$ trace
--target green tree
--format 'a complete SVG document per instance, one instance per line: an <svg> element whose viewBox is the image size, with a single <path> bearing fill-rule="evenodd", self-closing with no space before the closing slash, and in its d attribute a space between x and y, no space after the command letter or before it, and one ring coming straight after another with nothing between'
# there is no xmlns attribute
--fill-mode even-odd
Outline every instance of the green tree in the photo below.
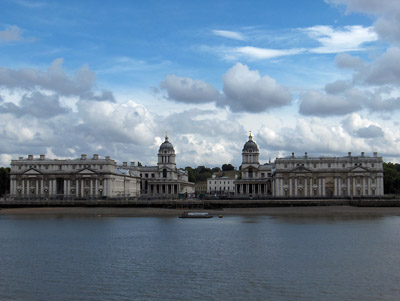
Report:
<svg viewBox="0 0 400 301"><path fill-rule="evenodd" d="M0 196L2 196L8 193L9 193L10 187L10 168L7 167L7 168L0 167Z"/></svg>
<svg viewBox="0 0 400 301"><path fill-rule="evenodd" d="M229 171L234 170L234 166L230 164L223 164L222 167L222 171Z"/></svg>
<svg viewBox="0 0 400 301"><path fill-rule="evenodd" d="M384 190L386 194L396 194L400 193L400 164L394 164L390 162L388 163L383 163L384 173Z"/></svg>

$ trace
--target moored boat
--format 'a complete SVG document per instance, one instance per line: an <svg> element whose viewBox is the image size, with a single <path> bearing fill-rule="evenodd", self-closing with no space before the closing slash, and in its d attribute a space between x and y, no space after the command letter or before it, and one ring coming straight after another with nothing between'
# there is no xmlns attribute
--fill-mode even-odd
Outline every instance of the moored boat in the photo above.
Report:
<svg viewBox="0 0 400 301"><path fill-rule="evenodd" d="M212 218L213 216L206 212L190 212L184 211L181 216L178 217L182 218Z"/></svg>

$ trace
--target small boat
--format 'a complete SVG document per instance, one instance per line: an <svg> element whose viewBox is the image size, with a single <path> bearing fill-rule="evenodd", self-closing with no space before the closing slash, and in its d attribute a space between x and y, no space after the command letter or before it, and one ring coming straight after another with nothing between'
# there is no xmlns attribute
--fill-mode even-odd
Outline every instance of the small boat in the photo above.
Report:
<svg viewBox="0 0 400 301"><path fill-rule="evenodd" d="M187 211L183 212L181 216L178 217L180 218L212 218L213 216L206 212L185 212Z"/></svg>

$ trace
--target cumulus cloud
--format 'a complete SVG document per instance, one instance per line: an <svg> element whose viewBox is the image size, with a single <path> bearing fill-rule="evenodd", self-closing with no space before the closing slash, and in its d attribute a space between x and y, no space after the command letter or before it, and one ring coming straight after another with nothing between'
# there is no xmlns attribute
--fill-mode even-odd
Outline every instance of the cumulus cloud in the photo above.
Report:
<svg viewBox="0 0 400 301"><path fill-rule="evenodd" d="M339 29L335 29L330 26L326 26L318 25L305 29L309 36L317 40L322 46L308 50L314 53L335 53L351 51L357 51L362 50L362 44L369 42L377 41L377 36L372 27L365 27L357 25L351 26L345 26Z"/></svg>
<svg viewBox="0 0 400 301"><path fill-rule="evenodd" d="M347 69L358 69L364 66L364 63L360 57L349 55L351 54L344 53L342 54L338 54L335 58L336 65L340 68Z"/></svg>
<svg viewBox="0 0 400 301"><path fill-rule="evenodd" d="M231 39L239 40L243 41L247 39L245 37L242 33L233 31L219 30L212 30L212 33L215 35L220 36Z"/></svg>
<svg viewBox="0 0 400 301"><path fill-rule="evenodd" d="M234 112L249 112L254 113L266 111L270 109L289 105L292 99L292 96L288 89L276 83L274 79L266 75L261 77L258 71L252 71L245 65L238 63L228 70L223 76L223 89L224 93L223 97L219 98L217 104L219 106L227 106Z"/></svg>
<svg viewBox="0 0 400 301"><path fill-rule="evenodd" d="M34 91L39 89L47 90L56 93L61 96L77 96L82 99L103 100L114 101L111 91L106 91L97 96L93 90L96 81L96 77L93 71L86 65L77 70L73 76L68 75L62 68L63 63L63 59L56 59L46 71L39 70L31 68L25 68L17 70L11 69L4 67L0 67L0 87L10 90L23 90Z"/></svg>
<svg viewBox="0 0 400 301"><path fill-rule="evenodd" d="M360 128L357 132L358 136L362 138L374 138L381 137L383 136L383 132L381 128L377 126L373 125L370 125L370 126L362 128Z"/></svg>
<svg viewBox="0 0 400 301"><path fill-rule="evenodd" d="M360 99L355 98L349 101L349 97L345 97L323 93L323 92L315 90L311 90L300 94L300 102L299 112L304 115L323 116L339 115L343 115L358 111L362 109L361 103Z"/></svg>
<svg viewBox="0 0 400 301"><path fill-rule="evenodd" d="M304 156L305 151L311 156L329 155L344 156L349 152L358 153L364 152L370 155L374 152L378 152L382 155L390 156L400 151L400 133L394 133L377 123L372 122L358 114L354 113L345 118L340 122L333 125L327 125L321 118L298 119L295 125L291 127L285 126L275 128L265 125L257 132L255 136L261 150L268 149L272 158L276 156L286 156L294 152L296 156ZM371 143L370 138L374 138L375 143Z"/></svg>
<svg viewBox="0 0 400 301"><path fill-rule="evenodd" d="M179 77L175 75L167 75L165 80L160 83L160 87L168 92L168 98L179 102L190 103L204 103L214 101L220 96L218 90L210 84L200 80L195 80L190 78L184 77Z"/></svg>
<svg viewBox="0 0 400 301"><path fill-rule="evenodd" d="M377 18L374 24L375 30L381 38L386 39L393 42L398 43L400 42L400 8L399 4L397 0L388 0L384 1L376 0L326 0L326 1L336 5L340 4L345 5L348 13L355 12L367 13L367 14L376 16Z"/></svg>
<svg viewBox="0 0 400 301"><path fill-rule="evenodd" d="M0 43L3 42L7 43L8 42L18 41L22 39L22 31L18 26L12 25L14 26L6 26L6 28L4 30L0 31Z"/></svg>
<svg viewBox="0 0 400 301"><path fill-rule="evenodd" d="M165 80L160 83L160 87L167 91L168 99L186 103L204 103L214 101L218 107L223 107L227 106L233 112L244 112L257 113L284 106L289 105L293 97L286 87L277 84L275 80L267 75L261 77L257 70L250 70L245 64L237 63L223 75L223 94L220 94L212 85L200 80L196 80L189 78L172 75L168 75Z"/></svg>
<svg viewBox="0 0 400 301"><path fill-rule="evenodd" d="M42 93L38 92L33 92L32 94L24 94L18 106L12 102L4 102L0 104L0 113L9 113L17 115L15 116L30 115L39 118L51 118L55 116L67 113L71 110L62 106L57 95L46 95Z"/></svg>

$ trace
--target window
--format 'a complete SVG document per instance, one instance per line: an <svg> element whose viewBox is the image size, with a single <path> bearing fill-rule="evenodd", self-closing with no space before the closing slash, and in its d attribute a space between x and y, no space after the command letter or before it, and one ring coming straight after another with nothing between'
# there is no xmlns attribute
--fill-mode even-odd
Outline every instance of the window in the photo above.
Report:
<svg viewBox="0 0 400 301"><path fill-rule="evenodd" d="M100 165L100 169L103 169L103 165Z"/></svg>
<svg viewBox="0 0 400 301"><path fill-rule="evenodd" d="M151 177L154 178L155 176L154 172L153 174L152 172Z"/></svg>
<svg viewBox="0 0 400 301"><path fill-rule="evenodd" d="M101 186L103 185L103 181L101 179L99 182L100 187Z"/></svg>
<svg viewBox="0 0 400 301"><path fill-rule="evenodd" d="M288 167L286 163L284 166L286 169Z"/></svg>
<svg viewBox="0 0 400 301"><path fill-rule="evenodd" d="M148 174L145 174L145 177L148 178Z"/></svg>
<svg viewBox="0 0 400 301"><path fill-rule="evenodd" d="M344 168L346 166L343 162L342 167Z"/></svg>
<svg viewBox="0 0 400 301"><path fill-rule="evenodd" d="M62 165L59 165L59 170L62 170Z"/></svg>
<svg viewBox="0 0 400 301"><path fill-rule="evenodd" d="M253 177L253 170L250 168L248 172L248 177L251 178Z"/></svg>
<svg viewBox="0 0 400 301"><path fill-rule="evenodd" d="M317 168L317 164L314 163L313 166L315 168Z"/></svg>
<svg viewBox="0 0 400 301"><path fill-rule="evenodd" d="M302 185L302 179L298 179L298 184L301 185Z"/></svg>
<svg viewBox="0 0 400 301"><path fill-rule="evenodd" d="M329 164L328 162L328 168L332 167L331 166L330 162Z"/></svg>
<svg viewBox="0 0 400 301"><path fill-rule="evenodd" d="M374 167L374 163L373 164L372 162L371 167Z"/></svg>
<svg viewBox="0 0 400 301"><path fill-rule="evenodd" d="M261 173L261 177L265 177L265 174L263 173Z"/></svg>
<svg viewBox="0 0 400 301"><path fill-rule="evenodd" d="M168 177L167 176L167 170L164 168L162 172L163 179L164 178Z"/></svg>

